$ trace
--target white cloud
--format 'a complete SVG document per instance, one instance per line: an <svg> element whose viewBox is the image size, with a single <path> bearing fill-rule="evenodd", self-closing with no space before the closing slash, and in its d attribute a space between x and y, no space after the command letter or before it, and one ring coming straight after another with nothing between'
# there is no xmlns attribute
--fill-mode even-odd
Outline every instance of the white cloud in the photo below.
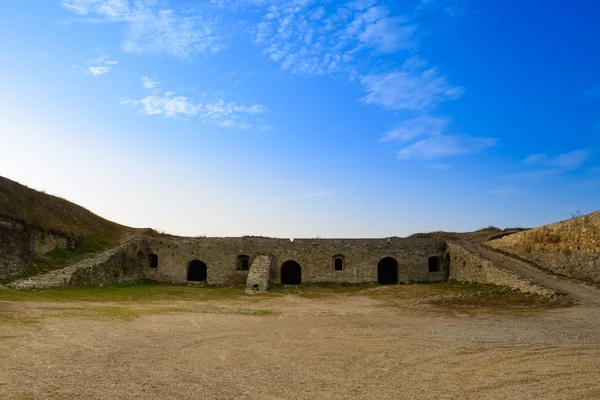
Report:
<svg viewBox="0 0 600 400"><path fill-rule="evenodd" d="M148 77L145 76L141 78L142 83L145 89L152 89L158 87L160 84L160 82L155 81Z"/></svg>
<svg viewBox="0 0 600 400"><path fill-rule="evenodd" d="M364 76L361 81L367 94L363 99L364 103L380 105L385 108L396 110L424 111L436 108L439 102L458 99L463 94L463 89L449 84L444 76L439 73L436 68L431 68L421 72L404 69L384 74L377 74Z"/></svg>
<svg viewBox="0 0 600 400"><path fill-rule="evenodd" d="M88 70L91 74L97 77L105 74L109 72L111 68L109 67L99 66L97 67L89 67Z"/></svg>
<svg viewBox="0 0 600 400"><path fill-rule="evenodd" d="M400 123L393 129L385 133L381 141L390 141L407 142L420 137L431 136L438 136L443 134L450 123L450 119L445 117L435 117L426 114L412 119L406 120Z"/></svg>
<svg viewBox="0 0 600 400"><path fill-rule="evenodd" d="M125 100L120 103L123 105L128 105L137 108L139 112L148 115L161 115L169 118L188 117L198 117L202 122L226 128L250 129L256 125L256 122L252 120L252 116L262 114L268 111L266 107L262 105L253 105L249 106L239 105L235 102L225 102L222 98L217 98L210 102L195 102L187 97L176 95L172 92L161 93L160 90L156 90L152 95L146 96L139 100Z"/></svg>
<svg viewBox="0 0 600 400"><path fill-rule="evenodd" d="M533 154L524 159L523 162L529 164L539 164L568 169L575 169L579 167L590 158L591 152L587 150L576 150L571 152L560 154L555 157L550 157L545 154Z"/></svg>
<svg viewBox="0 0 600 400"><path fill-rule="evenodd" d="M261 21L257 26L255 34L255 43L262 45L264 54L272 61L280 63L282 69L294 73L306 75L343 74L353 74L356 67L352 65L355 58L354 53L365 50L373 50L377 53L391 53L416 47L413 37L417 28L405 16L391 14L388 8L377 1L352 1L337 7L325 7L315 2L307 1L282 0L268 2Z"/></svg>
<svg viewBox="0 0 600 400"><path fill-rule="evenodd" d="M398 152L398 158L403 159L434 159L449 156L459 155L473 153L489 147L497 145L497 139L493 138L485 138L461 136L440 135L442 136L434 136L417 142L405 147Z"/></svg>
<svg viewBox="0 0 600 400"><path fill-rule="evenodd" d="M63 0L62 4L65 8L82 16L96 16L108 22L115 23L119 22L127 25L126 37L121 46L123 51L134 53L167 53L179 58L186 58L199 53L211 53L219 51L223 48L223 40L217 30L217 23L212 19L198 15L191 16L179 13L172 9L163 8L163 2L152 0L139 0L131 2L124 0Z"/></svg>
<svg viewBox="0 0 600 400"><path fill-rule="evenodd" d="M96 77L106 74L111 71L113 66L118 64L118 62L110 59L107 55L102 55L97 58L85 61L83 64L90 65L87 69L87 71Z"/></svg>

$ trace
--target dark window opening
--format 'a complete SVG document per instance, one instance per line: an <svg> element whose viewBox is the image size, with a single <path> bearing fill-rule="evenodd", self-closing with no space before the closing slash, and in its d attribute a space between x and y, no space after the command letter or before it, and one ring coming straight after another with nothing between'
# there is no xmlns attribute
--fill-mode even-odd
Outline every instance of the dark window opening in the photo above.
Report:
<svg viewBox="0 0 600 400"><path fill-rule="evenodd" d="M249 261L250 257L246 255L239 255L237 261L237 269L243 271L248 271L249 269Z"/></svg>
<svg viewBox="0 0 600 400"><path fill-rule="evenodd" d="M343 271L344 269L344 256L342 255L335 255L333 261L334 259L334 270L337 271Z"/></svg>
<svg viewBox="0 0 600 400"><path fill-rule="evenodd" d="M433 256L428 258L428 271L431 272L439 272L440 270L441 259L437 256Z"/></svg>
<svg viewBox="0 0 600 400"><path fill-rule="evenodd" d="M281 283L285 285L297 285L301 283L301 266L297 262L293 261L287 261L281 265Z"/></svg>
<svg viewBox="0 0 600 400"><path fill-rule="evenodd" d="M394 258L388 257L384 257L378 264L377 270L378 274L378 282L381 284L398 284L398 266L397 262Z"/></svg>
<svg viewBox="0 0 600 400"><path fill-rule="evenodd" d="M187 281L205 281L207 278L207 267L205 263L201 261L197 260L193 260L188 263L187 272Z"/></svg>
<svg viewBox="0 0 600 400"><path fill-rule="evenodd" d="M150 268L158 268L158 256L155 254L149 254L148 257L149 264Z"/></svg>

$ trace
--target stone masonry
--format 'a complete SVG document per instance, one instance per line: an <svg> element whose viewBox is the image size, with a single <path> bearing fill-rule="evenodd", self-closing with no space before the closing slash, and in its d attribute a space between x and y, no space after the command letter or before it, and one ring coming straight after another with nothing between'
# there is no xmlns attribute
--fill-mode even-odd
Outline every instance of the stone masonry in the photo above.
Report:
<svg viewBox="0 0 600 400"><path fill-rule="evenodd" d="M487 242L486 246L534 263L557 274L580 279L595 283L600 283L600 212L595 212L588 215L578 217L507 236L503 238Z"/></svg>
<svg viewBox="0 0 600 400"><path fill-rule="evenodd" d="M257 255L254 259L250 267L246 283L246 293L251 294L257 292L262 292L266 291L269 280L272 261L272 257L269 255Z"/></svg>

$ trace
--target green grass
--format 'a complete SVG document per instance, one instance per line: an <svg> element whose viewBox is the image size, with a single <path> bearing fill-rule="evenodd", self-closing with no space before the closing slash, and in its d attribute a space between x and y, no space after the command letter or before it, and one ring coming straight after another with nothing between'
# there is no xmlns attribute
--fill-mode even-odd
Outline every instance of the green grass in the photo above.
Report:
<svg viewBox="0 0 600 400"><path fill-rule="evenodd" d="M116 318L128 320L136 318L143 314L177 312L239 314L260 315L271 315L271 311L218 307L174 307L166 308L157 306L156 302L185 301L223 301L236 300L253 301L287 295L310 299L333 298L343 296L365 296L381 301L382 306L402 307L407 304L419 304L432 306L433 310L462 310L466 312L494 312L510 310L540 310L575 305L572 301L560 297L551 299L515 292L502 287L472 283L449 282L382 286L377 284L322 284L300 285L296 287L286 287L282 285L272 285L267 293L247 296L243 285L223 287L162 284L145 281L91 288L70 287L41 290L18 291L11 289L0 289L0 301L78 302L111 303L104 305L87 305L70 309L63 312L65 316L96 318Z"/></svg>
<svg viewBox="0 0 600 400"><path fill-rule="evenodd" d="M61 248L57 248L43 255L35 255L32 264L23 272L8 279L0 280L0 284L5 284L9 282L37 275L51 271L63 268L73 263L77 262L108 249L118 244L115 238L110 237L90 236L81 240L75 250Z"/></svg>
<svg viewBox="0 0 600 400"><path fill-rule="evenodd" d="M194 287L183 285L161 284L148 281L137 281L137 282L87 288L81 287L73 287L55 288L43 290L29 290L19 291L11 289L0 290L0 300L11 301L82 301L105 302L129 302L152 301L187 300L193 301L224 300L245 296L245 287L241 285L226 287L214 287L210 286Z"/></svg>

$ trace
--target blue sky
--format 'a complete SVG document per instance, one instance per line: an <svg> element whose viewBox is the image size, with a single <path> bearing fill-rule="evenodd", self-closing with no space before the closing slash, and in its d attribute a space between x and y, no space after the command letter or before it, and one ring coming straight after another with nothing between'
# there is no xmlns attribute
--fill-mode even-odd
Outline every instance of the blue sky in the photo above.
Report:
<svg viewBox="0 0 600 400"><path fill-rule="evenodd" d="M486 226L537 226L596 210L600 201L600 48L599 5L587 0L568 5L563 2L477 2L473 0L197 0L23 0L6 3L0 16L2 92L0 96L0 174L46 192L67 198L104 217L130 226L150 227L181 235L312 237L370 237L403 236L419 231L476 229Z"/></svg>

